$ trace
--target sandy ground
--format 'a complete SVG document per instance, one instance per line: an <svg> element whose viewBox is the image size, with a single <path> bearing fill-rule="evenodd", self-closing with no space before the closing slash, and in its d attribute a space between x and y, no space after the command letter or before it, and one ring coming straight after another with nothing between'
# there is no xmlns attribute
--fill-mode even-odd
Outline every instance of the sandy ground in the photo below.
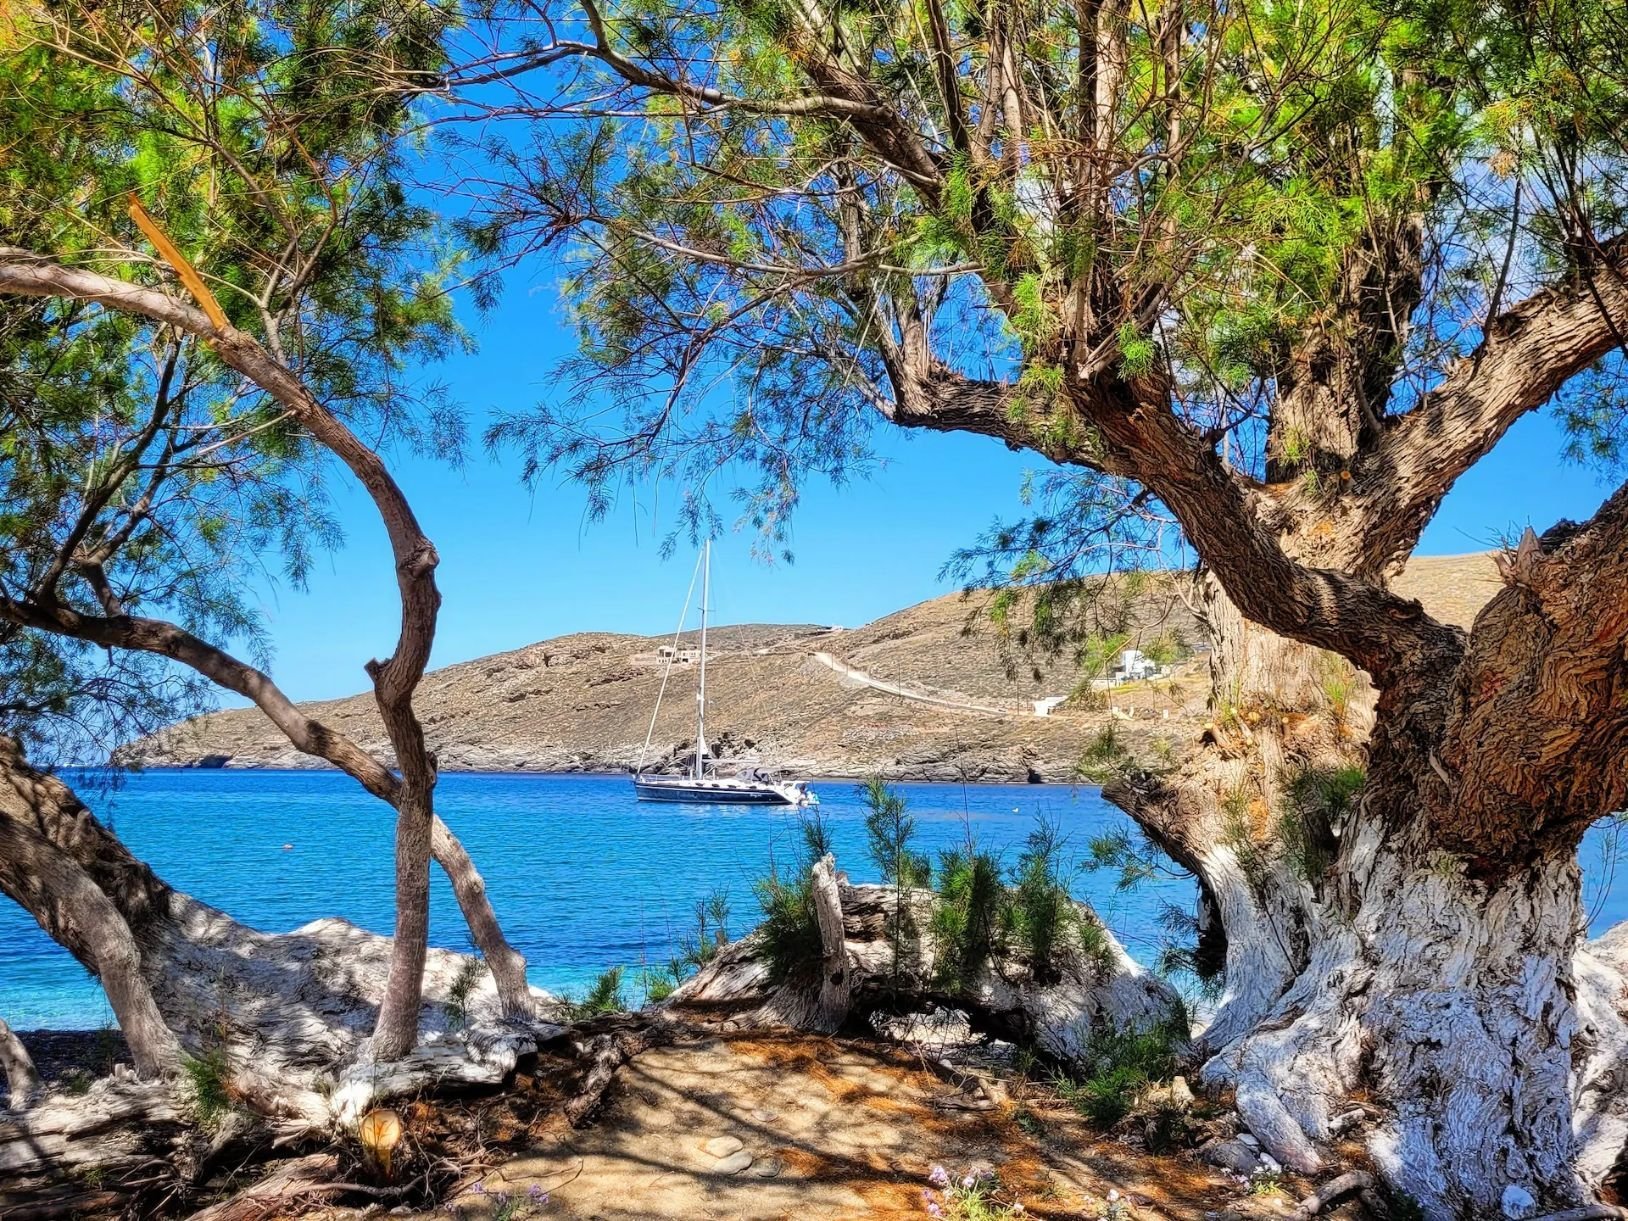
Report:
<svg viewBox="0 0 1628 1221"><path fill-rule="evenodd" d="M791 1036L695 1042L651 1050L624 1067L596 1124L576 1131L558 1127L534 1134L525 1151L493 1168L450 1201L450 1208L471 1221L518 1221L521 1217L750 1219L925 1218L927 1177L936 1163L958 1176L975 1167L997 1170L1008 1197L1041 1218L1097 1218L1106 1214L1108 1190L1116 1188L1137 1221L1285 1215L1293 1199L1283 1192L1253 1195L1187 1154L1160 1158L1094 1131L1069 1108L1030 1092L1020 1108L1007 1100L993 1107L901 1053L855 1043Z"/></svg>

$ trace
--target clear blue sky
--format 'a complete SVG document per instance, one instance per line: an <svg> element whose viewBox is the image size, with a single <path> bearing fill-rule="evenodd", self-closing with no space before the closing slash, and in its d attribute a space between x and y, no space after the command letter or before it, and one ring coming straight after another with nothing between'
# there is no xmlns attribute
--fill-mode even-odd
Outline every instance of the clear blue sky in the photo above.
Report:
<svg viewBox="0 0 1628 1221"><path fill-rule="evenodd" d="M474 445L461 471L431 460L398 455L394 467L440 552L444 603L433 663L440 666L580 629L660 634L673 630L694 560L686 550L663 562L658 544L671 523L671 506L646 488L632 489L604 522L587 522L582 490L552 477L533 495L518 482L518 458L488 460L477 440L492 410L526 408L548 395L549 374L571 339L549 281L515 282L495 313L475 325L481 350L426 374L445 381L469 411ZM980 438L880 431L875 437L882 466L869 479L839 488L811 482L793 525L794 563L767 565L752 557L749 534L731 534L715 543L714 598L719 622L790 621L854 625L954 588L938 574L953 551L968 544L998 516L1017 516L1019 482L1039 461ZM344 549L320 561L307 593L267 585L261 596L274 647L273 674L295 699L335 697L365 688L364 662L388 654L396 635L397 605L386 542L366 499L338 477L334 497L349 537ZM1423 554L1450 554L1485 549L1502 532L1591 514L1608 490L1593 471L1561 463L1559 433L1546 415L1519 424L1493 455L1460 481L1423 541Z"/></svg>

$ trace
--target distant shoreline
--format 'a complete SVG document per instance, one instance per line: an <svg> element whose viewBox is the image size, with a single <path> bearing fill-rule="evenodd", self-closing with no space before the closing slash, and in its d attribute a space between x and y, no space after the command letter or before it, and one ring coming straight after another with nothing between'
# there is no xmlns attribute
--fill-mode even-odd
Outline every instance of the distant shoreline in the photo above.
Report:
<svg viewBox="0 0 1628 1221"><path fill-rule="evenodd" d="M346 775L341 769L328 765L304 767L223 766L215 767L165 764L134 767L79 766L60 769L65 773L174 774L298 775L315 773ZM1098 784L1060 780L1027 781L1018 779L1000 780L953 780L890 775L885 777L891 783L939 787L1015 788L1026 789L1055 788L1101 790ZM633 774L627 770L497 769L444 768L439 775L543 778L548 779L580 778L599 779L625 779ZM811 784L839 785L862 784L867 776L812 776L804 778Z"/></svg>

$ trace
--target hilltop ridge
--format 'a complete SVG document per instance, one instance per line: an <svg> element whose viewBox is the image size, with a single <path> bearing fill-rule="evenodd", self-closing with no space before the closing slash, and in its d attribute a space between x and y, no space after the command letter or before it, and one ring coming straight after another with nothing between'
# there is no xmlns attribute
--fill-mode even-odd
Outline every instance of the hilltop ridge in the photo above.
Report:
<svg viewBox="0 0 1628 1221"><path fill-rule="evenodd" d="M1170 680L1115 691L1109 709L1058 708L1048 716L1035 716L1034 701L1070 694L1078 679L1074 658L1014 655L979 611L977 597L952 594L920 603L856 628L761 624L716 627L709 632L708 737L723 754L751 747L786 770L821 777L857 777L879 772L896 778L980 781L1069 781L1083 746L1112 721L1134 751L1166 739L1178 749L1204 718L1207 683L1201 659L1179 665ZM427 675L415 703L444 770L616 771L638 763L663 675L657 651L672 638L580 631L441 669ZM148 766L313 767L253 708L206 714L121 749L120 761ZM1465 624L1499 586L1489 554L1416 559L1396 585L1447 622ZM1156 577L1140 586L1127 612L1133 644L1170 631L1190 641L1200 636L1191 612L1167 578ZM687 748L693 733L693 669L677 664L654 729L652 757ZM303 705L309 713L374 750L385 750L385 739L369 693Z"/></svg>

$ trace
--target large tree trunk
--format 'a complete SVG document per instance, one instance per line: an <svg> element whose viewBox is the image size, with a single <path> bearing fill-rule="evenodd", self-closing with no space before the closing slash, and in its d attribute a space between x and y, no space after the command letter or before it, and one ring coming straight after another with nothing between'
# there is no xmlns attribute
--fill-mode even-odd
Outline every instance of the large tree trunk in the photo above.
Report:
<svg viewBox="0 0 1628 1221"><path fill-rule="evenodd" d="M1348 1093L1364 1087L1387 1108L1367 1136L1369 1150L1390 1184L1418 1201L1428 1216L1524 1215L1588 1200L1621 1155L1625 1129L1614 1084L1628 1065L1628 1028L1620 1015L1625 979L1611 961L1582 951L1580 891L1574 848L1562 846L1492 884L1471 877L1464 860L1439 850L1417 835L1388 835L1379 820L1366 815L1347 827L1337 874L1351 909L1327 912L1309 965L1249 1033L1218 1051L1204 1069L1207 1080L1233 1085L1244 1122L1284 1164L1309 1173L1322 1165L1320 1148Z"/></svg>
<svg viewBox="0 0 1628 1221"><path fill-rule="evenodd" d="M1619 1083L1628 1069L1627 985L1618 938L1585 947L1576 848L1587 820L1567 816L1567 794L1599 804L1587 786L1623 767L1619 751L1596 757L1620 711L1621 669L1582 647L1599 615L1561 595L1563 576L1519 578L1478 621L1463 666L1421 667L1380 699L1342 663L1245 622L1212 584L1205 599L1215 681L1214 710L1203 747L1177 777L1131 776L1108 792L1198 877L1225 930L1224 998L1200 1042L1207 1081L1233 1086L1241 1118L1280 1162L1309 1173L1325 1164L1332 1123L1359 1090L1382 1107L1365 1140L1386 1181L1435 1217L1525 1216L1588 1202L1622 1157L1628 1124ZM1367 769L1361 795L1346 814L1321 827L1294 811L1290 778L1355 762Z"/></svg>

